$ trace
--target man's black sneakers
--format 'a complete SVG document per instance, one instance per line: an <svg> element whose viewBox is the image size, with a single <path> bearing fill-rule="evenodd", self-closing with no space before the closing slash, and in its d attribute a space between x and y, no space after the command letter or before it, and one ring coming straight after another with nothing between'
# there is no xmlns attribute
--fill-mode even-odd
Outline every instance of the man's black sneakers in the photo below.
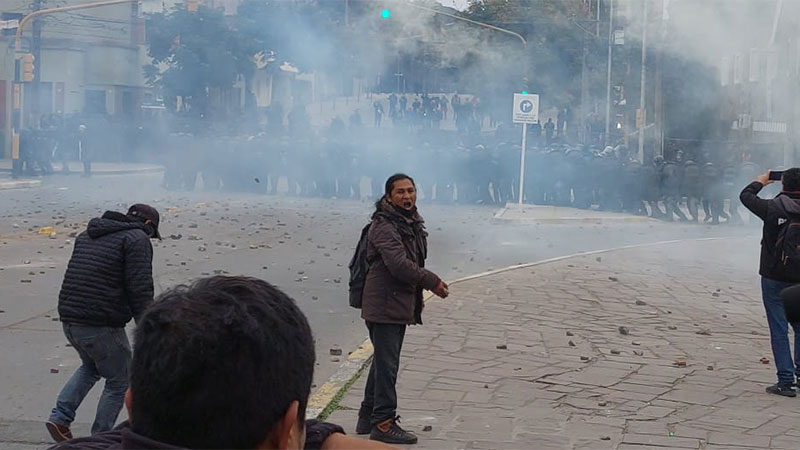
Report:
<svg viewBox="0 0 800 450"><path fill-rule="evenodd" d="M390 444L398 444L405 445L416 444L419 439L415 435L402 429L398 424L399 417L392 418L380 423L371 429L370 439L379 441Z"/></svg>
<svg viewBox="0 0 800 450"><path fill-rule="evenodd" d="M370 417L365 417L359 416L356 426L356 433L359 435L365 435L371 433L371 428Z"/></svg>
<svg viewBox="0 0 800 450"><path fill-rule="evenodd" d="M776 384L767 387L766 392L771 394L783 396L788 397L796 397L796 391L789 385Z"/></svg>

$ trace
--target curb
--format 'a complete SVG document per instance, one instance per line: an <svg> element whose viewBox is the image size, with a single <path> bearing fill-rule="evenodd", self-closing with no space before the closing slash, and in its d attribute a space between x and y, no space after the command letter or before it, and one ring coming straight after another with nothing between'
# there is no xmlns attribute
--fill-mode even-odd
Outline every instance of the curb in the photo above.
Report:
<svg viewBox="0 0 800 450"><path fill-rule="evenodd" d="M104 170L92 170L92 176L100 175L98 176L119 175L142 174L161 173L165 170L163 166L155 166L151 167L147 167L138 169ZM0 168L0 173L11 173L11 169ZM70 172L70 175L74 174L79 175L83 173L82 171L75 170ZM53 175L62 175L61 171L56 171Z"/></svg>
<svg viewBox="0 0 800 450"><path fill-rule="evenodd" d="M622 214L611 216L587 217L573 216L559 217L555 216L555 207L545 206L533 206L527 205L529 209L542 208L552 209L553 217L509 218L503 217L509 209L517 209L506 206L495 213L492 220L493 223L498 223L518 225L527 225L547 224L562 225L575 224L577 225L619 223L623 224L638 223L650 223L652 219L647 216L630 216Z"/></svg>
<svg viewBox="0 0 800 450"><path fill-rule="evenodd" d="M309 399L307 410L307 417L324 419L321 415L332 404L335 399L345 393L351 384L359 378L363 370L371 361L373 353L373 348L370 340L366 339L363 343L350 353L346 361L340 367L337 372L313 393ZM547 259L530 263L518 264L488 271L464 277L448 282L449 286L460 283L505 272L557 262L573 258L653 246L665 245L686 242L699 242L731 239L731 236L723 237L683 239L661 241L652 243L636 244L625 246L571 254ZM422 300L426 302L432 298L433 294L428 292Z"/></svg>
<svg viewBox="0 0 800 450"><path fill-rule="evenodd" d="M144 174L164 173L164 167L158 167L151 167L139 169L126 169L113 171L109 170L105 171L93 171L92 175L108 176L117 175Z"/></svg>
<svg viewBox="0 0 800 450"><path fill-rule="evenodd" d="M20 180L16 181L10 181L0 182L0 190L18 189L38 187L42 185L42 180Z"/></svg>
<svg viewBox="0 0 800 450"><path fill-rule="evenodd" d="M358 378L362 370L371 362L373 354L373 346L368 338L353 351L349 354L346 360L334 374L312 394L308 401L307 412L308 417L318 418L333 400L341 392L346 392L346 387Z"/></svg>

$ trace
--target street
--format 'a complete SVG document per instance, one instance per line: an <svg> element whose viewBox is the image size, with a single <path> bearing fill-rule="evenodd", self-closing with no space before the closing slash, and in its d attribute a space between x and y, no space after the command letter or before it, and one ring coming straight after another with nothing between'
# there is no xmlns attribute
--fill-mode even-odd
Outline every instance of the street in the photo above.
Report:
<svg viewBox="0 0 800 450"><path fill-rule="evenodd" d="M308 317L316 338L317 361L315 386L327 379L339 366L340 358L330 356L330 348L339 347L348 353L364 340L366 332L357 312L347 304L348 263L361 228L374 208L369 202L278 197L260 195L193 192L169 192L161 189L159 174L99 176L90 179L57 176L46 179L41 188L2 191L3 214L0 218L0 283L5 287L0 303L0 358L5 364L0 379L0 442L35 442L46 437L42 426L60 388L80 363L76 353L67 346L56 313L58 291L72 247L70 233L83 230L87 221L109 209L124 211L130 203L145 202L157 207L162 215L160 228L164 241L154 241L154 271L157 291L200 277L218 274L240 274L264 278L293 296ZM500 224L492 219L498 208L485 206L443 206L420 204L430 234L428 268L450 280L502 267L583 252L651 242L721 236L750 236L755 244L757 229L740 227L668 224L655 221L628 223L557 225ZM87 432L102 385L97 385L80 409L73 430ZM41 227L54 226L56 235L37 234ZM575 214L576 210L564 208L565 214Z"/></svg>

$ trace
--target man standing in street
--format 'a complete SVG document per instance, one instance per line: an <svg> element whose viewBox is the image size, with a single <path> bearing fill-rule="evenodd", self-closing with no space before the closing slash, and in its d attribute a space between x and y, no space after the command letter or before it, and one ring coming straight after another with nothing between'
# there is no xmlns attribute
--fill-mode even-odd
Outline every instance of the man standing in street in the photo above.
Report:
<svg viewBox="0 0 800 450"><path fill-rule="evenodd" d="M106 380L91 430L92 434L110 430L115 424L127 391L131 351L124 327L133 318L138 322L146 307L153 302L152 251L151 238L159 238L159 214L156 209L144 204L133 204L126 214L110 211L90 221L86 230L77 236L59 296L58 311L65 335L72 347L77 351L82 363L61 391L46 426L53 439L57 442L73 438L69 428L75 417L76 411L89 391L101 377Z"/></svg>
<svg viewBox="0 0 800 450"><path fill-rule="evenodd" d="M363 290L362 317L365 321L374 347L374 354L366 385L364 398L361 405L356 430L357 434L369 434L371 439L393 444L416 444L417 436L404 430L398 425L396 383L402 346L407 325L422 324L421 315L423 307L422 289L432 290L438 297L445 298L449 295L447 285L434 273L424 268L427 251L427 235L422 218L416 208L416 187L412 178L404 174L394 174L385 182L385 193L376 203L367 237L367 259L369 266Z"/></svg>
<svg viewBox="0 0 800 450"><path fill-rule="evenodd" d="M800 262L798 256L800 237L797 230L800 226L800 168L792 168L783 172L781 193L773 199L762 199L756 195L765 186L773 182L770 178L770 172L759 176L740 193L740 200L745 206L763 221L759 275L761 275L762 296L770 332L771 345L776 366L778 382L766 388L767 393L795 398L796 393L792 386L800 376L800 323L792 323L795 339L795 354L793 359L788 336L788 321L780 296L781 291L800 282Z"/></svg>

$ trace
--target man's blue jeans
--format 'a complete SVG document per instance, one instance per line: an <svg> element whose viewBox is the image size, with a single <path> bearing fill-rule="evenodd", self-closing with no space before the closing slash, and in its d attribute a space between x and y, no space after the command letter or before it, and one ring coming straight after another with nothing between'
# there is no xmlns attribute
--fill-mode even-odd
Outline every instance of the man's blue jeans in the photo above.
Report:
<svg viewBox="0 0 800 450"><path fill-rule="evenodd" d="M783 305L780 298L780 291L797 283L778 281L762 277L762 296L768 322L773 356L777 370L778 384L790 386L795 382L795 376L800 377L800 323L792 323L795 341L795 355L793 361L788 334L788 323Z"/></svg>
<svg viewBox="0 0 800 450"><path fill-rule="evenodd" d="M98 405L95 419L91 429L92 434L112 429L123 406L125 393L128 387L128 379L131 356L130 344L123 328L95 327L64 323L63 328L66 338L79 354L82 364L62 389L57 399L56 407L52 410L50 421L69 427L74 420L76 411L90 390L101 377L107 379Z"/></svg>

